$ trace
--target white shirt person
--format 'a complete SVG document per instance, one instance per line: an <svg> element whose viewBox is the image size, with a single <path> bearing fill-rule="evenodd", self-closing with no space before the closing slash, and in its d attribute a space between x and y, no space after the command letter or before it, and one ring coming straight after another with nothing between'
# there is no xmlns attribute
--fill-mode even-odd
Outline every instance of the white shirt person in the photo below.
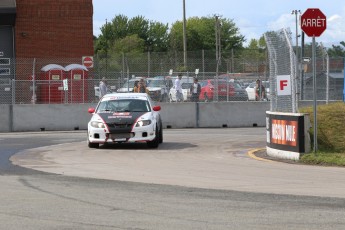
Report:
<svg viewBox="0 0 345 230"><path fill-rule="evenodd" d="M179 77L175 80L175 84L174 87L175 85L176 95L176 100L179 102L183 101L183 96L181 83L182 75L181 74L177 76Z"/></svg>
<svg viewBox="0 0 345 230"><path fill-rule="evenodd" d="M99 98L101 98L105 95L107 94L107 87L106 78L105 80L104 76L100 82L99 87Z"/></svg>

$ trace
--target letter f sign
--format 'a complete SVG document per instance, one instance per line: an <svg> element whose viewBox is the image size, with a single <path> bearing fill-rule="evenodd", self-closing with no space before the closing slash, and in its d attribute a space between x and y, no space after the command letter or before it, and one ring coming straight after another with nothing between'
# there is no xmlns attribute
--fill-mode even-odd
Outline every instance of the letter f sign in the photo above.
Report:
<svg viewBox="0 0 345 230"><path fill-rule="evenodd" d="M284 90L284 86L285 88L288 84L287 85L288 81L286 80L280 80L280 90Z"/></svg>
<svg viewBox="0 0 345 230"><path fill-rule="evenodd" d="M276 83L277 89L277 95L280 96L284 96L291 95L291 76L289 75L279 75L278 74Z"/></svg>

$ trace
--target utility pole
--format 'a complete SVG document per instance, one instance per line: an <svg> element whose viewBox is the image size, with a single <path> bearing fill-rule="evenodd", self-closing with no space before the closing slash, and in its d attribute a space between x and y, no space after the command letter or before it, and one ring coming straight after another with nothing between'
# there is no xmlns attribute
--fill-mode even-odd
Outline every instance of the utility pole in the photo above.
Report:
<svg viewBox="0 0 345 230"><path fill-rule="evenodd" d="M105 60L106 58L105 63L105 76L107 79L107 75L108 59L108 43L107 30L107 26L108 28L107 23L107 19L106 19L105 34L106 45L105 52Z"/></svg>
<svg viewBox="0 0 345 230"><path fill-rule="evenodd" d="M187 69L187 46L186 29L186 15L185 4L185 0L183 0L183 48L184 56L183 54L184 58L184 67L186 71Z"/></svg>
<svg viewBox="0 0 345 230"><path fill-rule="evenodd" d="M219 16L217 15L215 15L215 32L216 50L216 70L215 88L214 101L218 101L218 82L219 68L221 61L221 44L220 27Z"/></svg>
<svg viewBox="0 0 345 230"><path fill-rule="evenodd" d="M218 76L219 67L221 60L221 40L220 25L221 27L219 20L219 16L217 15L215 15L215 32L216 50L216 65L217 63L216 75Z"/></svg>

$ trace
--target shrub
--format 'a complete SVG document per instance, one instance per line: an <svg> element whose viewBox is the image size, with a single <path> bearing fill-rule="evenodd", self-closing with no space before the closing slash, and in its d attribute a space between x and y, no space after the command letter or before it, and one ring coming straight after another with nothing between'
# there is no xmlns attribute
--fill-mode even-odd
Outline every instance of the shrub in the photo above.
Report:
<svg viewBox="0 0 345 230"><path fill-rule="evenodd" d="M321 151L340 153L339 152L345 153L345 102L336 102L323 105L317 105L317 125L318 145L318 149ZM311 125L314 125L313 107L305 107L300 109L300 113L308 113L310 116ZM312 141L314 137L314 127L311 127L310 134Z"/></svg>

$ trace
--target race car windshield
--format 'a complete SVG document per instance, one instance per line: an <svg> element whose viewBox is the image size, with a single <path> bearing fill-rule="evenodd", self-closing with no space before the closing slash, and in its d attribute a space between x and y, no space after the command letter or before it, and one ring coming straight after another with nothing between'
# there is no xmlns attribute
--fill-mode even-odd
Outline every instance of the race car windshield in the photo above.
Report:
<svg viewBox="0 0 345 230"><path fill-rule="evenodd" d="M150 107L148 102L144 100L132 99L116 99L118 100L114 100L102 101L99 105L97 111L98 112L100 113L105 112L147 112L151 111Z"/></svg>

